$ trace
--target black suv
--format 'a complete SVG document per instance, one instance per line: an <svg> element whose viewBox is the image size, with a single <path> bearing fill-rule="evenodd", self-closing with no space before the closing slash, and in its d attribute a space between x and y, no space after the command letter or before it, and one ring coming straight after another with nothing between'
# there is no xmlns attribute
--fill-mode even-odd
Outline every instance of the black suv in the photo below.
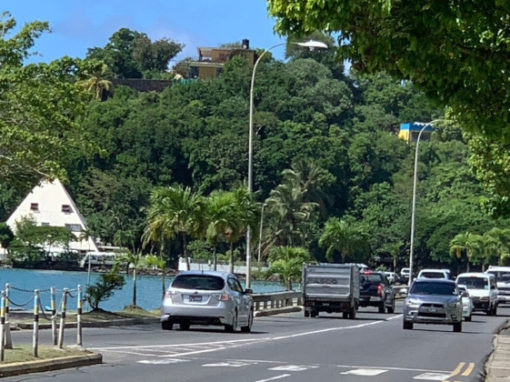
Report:
<svg viewBox="0 0 510 382"><path fill-rule="evenodd" d="M386 311L389 313L394 313L395 307L395 294L383 272L375 272L367 271L360 274L360 301L359 305L362 307L370 306L374 306L378 307L379 313L383 313Z"/></svg>

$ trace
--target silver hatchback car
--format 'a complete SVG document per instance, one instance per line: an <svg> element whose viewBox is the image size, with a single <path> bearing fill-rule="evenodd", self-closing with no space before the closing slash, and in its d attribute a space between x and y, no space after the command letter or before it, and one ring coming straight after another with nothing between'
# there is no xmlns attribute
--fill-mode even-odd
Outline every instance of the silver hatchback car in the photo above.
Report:
<svg viewBox="0 0 510 382"><path fill-rule="evenodd" d="M446 324L453 325L454 332L462 332L462 327L463 311L461 297L454 281L443 279L416 279L412 284L404 304L403 315L403 329L412 329L414 323L433 324Z"/></svg>
<svg viewBox="0 0 510 382"><path fill-rule="evenodd" d="M188 330L191 324L208 325L219 325L224 326L226 331L234 332L239 329L243 332L250 332L253 324L253 301L251 296L252 290L248 289L244 290L236 276L232 273L211 271L185 271L178 274L166 292L162 303L160 320L163 330L171 330L174 324L179 324L181 330Z"/></svg>

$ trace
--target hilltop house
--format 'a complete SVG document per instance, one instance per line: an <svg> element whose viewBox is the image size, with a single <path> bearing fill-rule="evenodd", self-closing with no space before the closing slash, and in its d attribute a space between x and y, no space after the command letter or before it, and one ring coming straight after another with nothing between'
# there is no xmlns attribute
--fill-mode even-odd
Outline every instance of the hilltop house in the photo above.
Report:
<svg viewBox="0 0 510 382"><path fill-rule="evenodd" d="M90 251L98 251L97 245L91 237L85 238L80 237L83 231L86 230L86 223L73 200L61 182L57 179L52 181L48 180L43 180L35 186L11 215L8 219L7 224L15 234L16 232L16 223L25 217L29 217L35 221L37 225L46 226L66 227L75 235L76 240L69 243L69 250L85 254ZM63 248L53 246L50 248L45 248L46 251L53 253L60 253L66 250Z"/></svg>

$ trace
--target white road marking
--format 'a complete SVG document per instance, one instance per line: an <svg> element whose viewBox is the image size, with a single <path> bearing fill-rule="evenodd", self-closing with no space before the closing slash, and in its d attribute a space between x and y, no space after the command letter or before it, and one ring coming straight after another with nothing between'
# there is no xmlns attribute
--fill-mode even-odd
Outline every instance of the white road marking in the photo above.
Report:
<svg viewBox="0 0 510 382"><path fill-rule="evenodd" d="M204 364L201 366L206 367L235 367L235 368L247 366L254 364L252 363L243 362L235 361L228 361L226 362L212 363L208 364Z"/></svg>
<svg viewBox="0 0 510 382"><path fill-rule="evenodd" d="M143 360L137 361L137 363L144 364L163 365L180 363L185 362L189 362L189 360L185 360L179 359L172 358L163 360L162 359L156 360Z"/></svg>
<svg viewBox="0 0 510 382"><path fill-rule="evenodd" d="M384 373L388 371L389 370L381 369L355 369L351 370L348 370L350 371L340 373L340 374L347 375L369 376L376 376Z"/></svg>
<svg viewBox="0 0 510 382"><path fill-rule="evenodd" d="M318 366L314 366L296 365L281 365L283 366L278 366L271 368L269 368L269 370L278 371L302 371L310 369L318 368Z"/></svg>
<svg viewBox="0 0 510 382"><path fill-rule="evenodd" d="M413 379L422 380L441 381L448 379L451 375L451 373L445 374L439 373L435 373L427 372L429 373L424 373L420 375L414 377Z"/></svg>
<svg viewBox="0 0 510 382"><path fill-rule="evenodd" d="M280 379L285 378L291 376L291 374L284 374L280 375L266 379L254 381L257 382L266 382Z"/></svg>

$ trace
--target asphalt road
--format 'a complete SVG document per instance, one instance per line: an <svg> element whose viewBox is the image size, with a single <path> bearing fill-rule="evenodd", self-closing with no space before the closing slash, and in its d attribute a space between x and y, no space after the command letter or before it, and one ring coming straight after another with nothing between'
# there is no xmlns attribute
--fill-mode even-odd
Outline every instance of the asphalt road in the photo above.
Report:
<svg viewBox="0 0 510 382"><path fill-rule="evenodd" d="M302 312L255 319L252 333L228 333L213 327L193 327L188 331L162 331L159 325L83 329L84 346L102 353L104 363L100 365L7 378L3 381L74 382L121 381L125 382L192 381L247 381L256 382L277 381L375 381L379 382L418 381L480 381L484 363L492 348L491 340L498 327L510 318L510 306L500 308L496 317L475 313L472 322L463 322L463 333L454 333L451 326L418 325L411 331L402 329L401 307L397 305L397 314L378 314L375 308L361 308L355 320L342 319L341 315L323 314L317 318L304 318ZM14 332L13 341L30 343L31 332ZM66 345L72 344L76 335L74 329L66 329L65 340ZM49 331L42 331L40 343L49 343Z"/></svg>

